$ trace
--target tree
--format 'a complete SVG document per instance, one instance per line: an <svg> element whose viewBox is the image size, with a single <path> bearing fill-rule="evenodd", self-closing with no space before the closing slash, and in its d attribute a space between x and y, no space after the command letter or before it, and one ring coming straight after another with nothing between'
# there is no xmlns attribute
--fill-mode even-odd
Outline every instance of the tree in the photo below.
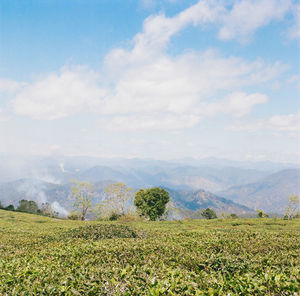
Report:
<svg viewBox="0 0 300 296"><path fill-rule="evenodd" d="M10 211L14 211L15 210L14 205L9 205L3 209Z"/></svg>
<svg viewBox="0 0 300 296"><path fill-rule="evenodd" d="M166 206L170 199L168 191L162 188L158 187L153 187L155 188L149 188L145 190L144 189L140 189L135 195L134 205L136 206L140 215L145 217L148 218L153 221L156 220L161 217L164 213L166 209Z"/></svg>
<svg viewBox="0 0 300 296"><path fill-rule="evenodd" d="M0 203L0 209L3 209L4 208L1 202Z"/></svg>
<svg viewBox="0 0 300 296"><path fill-rule="evenodd" d="M256 210L258 214L258 218L268 218L269 216L261 210Z"/></svg>
<svg viewBox="0 0 300 296"><path fill-rule="evenodd" d="M21 212L25 212L30 213L37 214L39 210L39 208L36 202L31 200L30 201L26 200L22 199L24 200L19 201L19 204L16 210Z"/></svg>
<svg viewBox="0 0 300 296"><path fill-rule="evenodd" d="M40 210L40 213L43 215L51 217L56 217L58 216L58 212L56 212L52 209L51 205L47 202L45 203L43 203Z"/></svg>
<svg viewBox="0 0 300 296"><path fill-rule="evenodd" d="M104 192L105 195L103 200L104 204L101 209L106 211L109 216L113 213L117 215L123 215L127 214L129 209L132 204L133 198L134 196L133 189L128 187L123 183L118 182L120 183L114 183L107 186Z"/></svg>
<svg viewBox="0 0 300 296"><path fill-rule="evenodd" d="M204 218L209 219L216 219L217 217L217 216L214 210L213 210L209 208L208 208L204 210L203 210L201 214Z"/></svg>
<svg viewBox="0 0 300 296"><path fill-rule="evenodd" d="M85 220L86 216L91 210L92 206L92 202L91 202L93 195L94 190L93 185L88 182L83 182L75 180L71 188L71 199L73 199L73 206L78 212L79 215L81 220Z"/></svg>
<svg viewBox="0 0 300 296"><path fill-rule="evenodd" d="M234 213L232 213L232 215L231 213L229 217L232 219L237 219L238 217L238 215Z"/></svg>
<svg viewBox="0 0 300 296"><path fill-rule="evenodd" d="M287 208L285 210L285 214L284 218L289 220L295 218L293 217L297 216L299 209L300 200L298 196L299 195L292 195L290 196L289 197L289 202Z"/></svg>

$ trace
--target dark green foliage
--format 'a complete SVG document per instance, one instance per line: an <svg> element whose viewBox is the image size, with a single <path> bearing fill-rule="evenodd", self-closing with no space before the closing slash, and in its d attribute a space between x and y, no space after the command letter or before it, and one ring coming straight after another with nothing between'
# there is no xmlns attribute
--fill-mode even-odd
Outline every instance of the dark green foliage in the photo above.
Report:
<svg viewBox="0 0 300 296"><path fill-rule="evenodd" d="M3 209L10 211L14 211L15 210L14 205L9 205Z"/></svg>
<svg viewBox="0 0 300 296"><path fill-rule="evenodd" d="M1 202L0 203L0 209L3 209L4 208Z"/></svg>
<svg viewBox="0 0 300 296"><path fill-rule="evenodd" d="M112 213L111 214L109 217L110 222L111 221L115 221L119 219L122 215L121 215L117 213L114 212Z"/></svg>
<svg viewBox="0 0 300 296"><path fill-rule="evenodd" d="M263 212L265 211L260 210L256 210L258 214L257 213L258 218L268 218L269 216L265 213Z"/></svg>
<svg viewBox="0 0 300 296"><path fill-rule="evenodd" d="M73 229L67 232L62 236L65 238L79 238L89 240L109 239L118 238L133 238L137 237L137 235L134 230L127 226L122 225L104 224L98 224L96 225L91 225Z"/></svg>
<svg viewBox="0 0 300 296"><path fill-rule="evenodd" d="M216 219L217 217L216 213L212 209L208 208L204 210L203 210L201 214L204 218L209 219Z"/></svg>
<svg viewBox="0 0 300 296"><path fill-rule="evenodd" d="M166 209L166 205L169 201L170 199L168 191L162 188L158 187L153 187L155 188L149 188L145 190L144 189L140 189L135 195L134 205L136 206L141 216L147 217L148 218L153 221L156 220L163 215Z"/></svg>
<svg viewBox="0 0 300 296"><path fill-rule="evenodd" d="M81 216L80 213L72 212L68 215L67 219L68 218L70 220L81 220Z"/></svg>
<svg viewBox="0 0 300 296"><path fill-rule="evenodd" d="M24 199L20 201L18 206L16 210L21 212L34 213L39 213L39 208L36 202L31 200L29 201Z"/></svg>
<svg viewBox="0 0 300 296"><path fill-rule="evenodd" d="M238 217L238 215L233 213L232 215L231 213L229 217L233 219L237 219Z"/></svg>

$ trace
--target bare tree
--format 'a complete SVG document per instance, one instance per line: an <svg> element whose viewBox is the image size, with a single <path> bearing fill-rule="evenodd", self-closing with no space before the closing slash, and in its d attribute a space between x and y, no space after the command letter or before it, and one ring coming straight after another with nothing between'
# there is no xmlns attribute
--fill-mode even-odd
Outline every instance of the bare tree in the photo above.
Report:
<svg viewBox="0 0 300 296"><path fill-rule="evenodd" d="M94 190L93 186L91 183L87 182L83 182L75 180L73 183L71 190L71 197L73 200L73 206L78 213L79 213L81 220L85 220L86 216L91 210L92 206L92 202L91 202Z"/></svg>
<svg viewBox="0 0 300 296"><path fill-rule="evenodd" d="M106 188L104 192L104 198L103 202L104 202L103 208L108 214L113 213L120 215L122 215L126 214L132 205L134 194L133 189L128 187L128 186L123 183L113 183L106 187Z"/></svg>
<svg viewBox="0 0 300 296"><path fill-rule="evenodd" d="M289 202L287 208L285 210L285 218L289 220L294 218L299 210L300 199L299 199L298 195L293 195L289 196Z"/></svg>

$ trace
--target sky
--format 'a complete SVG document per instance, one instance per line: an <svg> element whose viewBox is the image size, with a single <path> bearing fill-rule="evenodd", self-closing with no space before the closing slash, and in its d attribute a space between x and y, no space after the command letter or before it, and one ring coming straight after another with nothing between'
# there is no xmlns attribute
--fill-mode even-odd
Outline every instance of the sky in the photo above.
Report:
<svg viewBox="0 0 300 296"><path fill-rule="evenodd" d="M300 162L300 1L296 0L59 0L1 0L0 5L0 155L80 155L104 157L171 159L190 157L198 158L211 157L257 161L267 160L285 162Z"/></svg>

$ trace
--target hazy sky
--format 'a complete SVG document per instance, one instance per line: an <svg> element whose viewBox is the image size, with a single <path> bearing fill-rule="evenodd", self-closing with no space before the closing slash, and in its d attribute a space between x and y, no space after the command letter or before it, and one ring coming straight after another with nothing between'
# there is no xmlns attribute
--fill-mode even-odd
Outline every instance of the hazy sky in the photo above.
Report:
<svg viewBox="0 0 300 296"><path fill-rule="evenodd" d="M300 95L300 0L223 0L218 1L162 0L0 0L0 154L39 154L87 155L105 157L149 157L159 159L214 156L242 160L300 161L300 145L299 141L300 123L299 99Z"/></svg>

